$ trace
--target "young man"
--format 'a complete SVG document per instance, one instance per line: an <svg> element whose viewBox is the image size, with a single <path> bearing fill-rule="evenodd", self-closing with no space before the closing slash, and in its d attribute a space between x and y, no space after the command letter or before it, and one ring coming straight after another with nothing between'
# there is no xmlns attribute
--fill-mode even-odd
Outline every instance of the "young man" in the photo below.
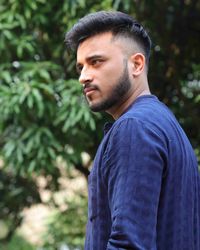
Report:
<svg viewBox="0 0 200 250"><path fill-rule="evenodd" d="M102 11L83 17L66 35L66 43L77 51L77 69L80 75L79 81L83 86L85 96L92 111L106 111L115 119L115 123L105 125L105 134L97 152L89 178L89 202L87 231L85 245L85 250L109 250L120 249L155 250L200 250L200 186L197 162L191 145L182 129L169 109L150 93L147 77L151 41L147 33L141 25L131 17L121 12L106 12Z"/></svg>

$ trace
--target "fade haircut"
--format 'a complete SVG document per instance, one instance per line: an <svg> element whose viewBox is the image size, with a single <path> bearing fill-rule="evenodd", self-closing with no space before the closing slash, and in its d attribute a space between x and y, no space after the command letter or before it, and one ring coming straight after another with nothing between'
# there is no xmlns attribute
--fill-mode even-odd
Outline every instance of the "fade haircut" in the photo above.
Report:
<svg viewBox="0 0 200 250"><path fill-rule="evenodd" d="M103 33L107 32L111 32L114 37L121 37L128 38L132 40L137 43L137 44L142 50L146 59L146 64L148 68L151 46L151 40L149 36L141 24L140 24L134 19L130 16L124 13L116 11L100 11L93 13L87 15L82 18L72 27L70 31L66 33L65 40L67 47L73 50L77 50L79 44L88 38Z"/></svg>

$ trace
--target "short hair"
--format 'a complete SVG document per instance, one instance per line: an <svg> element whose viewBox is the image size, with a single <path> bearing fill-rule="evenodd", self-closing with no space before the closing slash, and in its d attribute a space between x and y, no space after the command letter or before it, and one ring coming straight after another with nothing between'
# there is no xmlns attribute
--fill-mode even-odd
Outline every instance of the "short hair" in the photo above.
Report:
<svg viewBox="0 0 200 250"><path fill-rule="evenodd" d="M80 19L71 29L71 30L66 33L65 40L67 47L73 50L77 50L80 43L89 38L98 34L106 32L111 32L115 36L127 37L133 40L141 47L144 52L144 55L146 59L146 64L148 65L150 55L151 45L151 40L148 34L142 25L140 24L133 18L127 14L117 11L100 11L93 13L89 14Z"/></svg>

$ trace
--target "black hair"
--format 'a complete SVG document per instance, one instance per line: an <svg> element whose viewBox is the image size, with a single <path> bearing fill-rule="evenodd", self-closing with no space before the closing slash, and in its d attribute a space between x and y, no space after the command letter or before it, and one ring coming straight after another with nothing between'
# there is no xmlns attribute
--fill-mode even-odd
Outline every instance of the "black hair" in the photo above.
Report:
<svg viewBox="0 0 200 250"><path fill-rule="evenodd" d="M148 65L150 54L151 44L151 40L149 36L141 24L138 23L135 19L128 15L124 13L117 11L101 11L93 13L87 15L82 18L72 27L70 31L66 33L65 40L67 47L73 50L77 50L79 44L88 38L98 34L110 31L114 36L121 36L128 37L132 39L143 49L147 64Z"/></svg>

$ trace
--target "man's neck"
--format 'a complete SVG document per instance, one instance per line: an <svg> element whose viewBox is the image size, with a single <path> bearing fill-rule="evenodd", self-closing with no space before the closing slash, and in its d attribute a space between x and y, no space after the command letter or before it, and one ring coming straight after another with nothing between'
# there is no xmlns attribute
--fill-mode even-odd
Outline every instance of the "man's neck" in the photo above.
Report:
<svg viewBox="0 0 200 250"><path fill-rule="evenodd" d="M129 97L127 98L123 101L117 105L116 105L110 109L106 111L109 114L116 120L122 115L135 100L139 97L145 95L149 95L151 94L149 89L147 89L143 90L144 91L138 93L136 92Z"/></svg>

